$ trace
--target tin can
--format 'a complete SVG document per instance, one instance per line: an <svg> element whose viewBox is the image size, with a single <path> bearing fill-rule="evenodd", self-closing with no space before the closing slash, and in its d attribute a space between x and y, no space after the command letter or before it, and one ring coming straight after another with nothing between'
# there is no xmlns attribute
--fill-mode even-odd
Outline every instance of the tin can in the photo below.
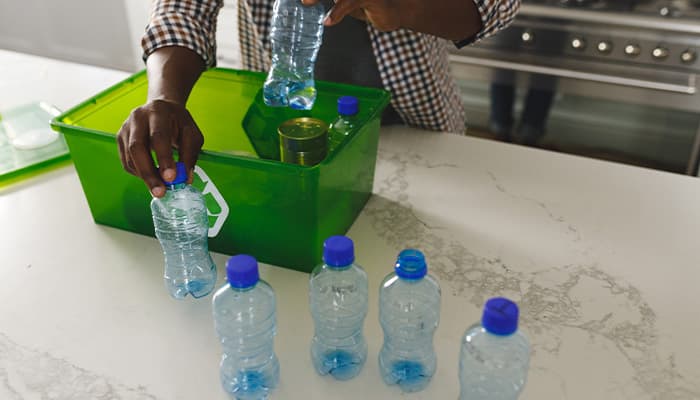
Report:
<svg viewBox="0 0 700 400"><path fill-rule="evenodd" d="M284 162L308 166L316 165L326 157L328 149L328 124L322 120L309 117L292 118L284 122L279 126L278 131L280 142L280 151L281 161Z"/></svg>

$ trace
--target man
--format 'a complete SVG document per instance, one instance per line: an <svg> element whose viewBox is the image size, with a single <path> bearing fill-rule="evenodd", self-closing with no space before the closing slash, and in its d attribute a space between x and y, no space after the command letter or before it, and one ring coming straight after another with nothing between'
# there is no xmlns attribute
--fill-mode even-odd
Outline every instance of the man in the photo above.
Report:
<svg viewBox="0 0 700 400"><path fill-rule="evenodd" d="M384 123L401 122L426 129L461 132L465 129L464 112L458 90L450 76L445 39L453 41L458 46L464 46L486 37L509 25L519 8L520 0L336 0L325 21L326 28L315 71L315 79L382 87L392 94L391 104L382 118ZM165 195L163 180L172 180L175 175L175 165L172 155L172 147L178 148L180 158L191 172L203 143L203 137L185 106L189 93L202 72L215 63L215 33L216 19L223 0L156 0L150 23L142 42L149 80L147 103L133 111L120 130L117 138L121 160L125 170L143 179L155 197ZM239 34L243 67L251 70L268 71L270 59L269 31L273 0L239 0ZM150 150L155 152L160 171L156 169ZM302 0L308 5L320 0Z"/></svg>

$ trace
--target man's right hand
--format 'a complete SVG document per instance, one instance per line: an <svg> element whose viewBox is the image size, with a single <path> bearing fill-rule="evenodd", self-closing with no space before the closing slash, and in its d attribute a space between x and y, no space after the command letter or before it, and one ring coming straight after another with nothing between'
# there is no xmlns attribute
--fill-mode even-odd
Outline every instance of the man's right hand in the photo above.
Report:
<svg viewBox="0 0 700 400"><path fill-rule="evenodd" d="M117 136L119 152L123 168L128 172L140 178L145 182L153 196L162 197L165 193L165 187L163 181L171 181L175 179L176 173L172 149L176 148L179 154L179 158L185 165L189 174L187 182L191 182L193 169L204 141L203 136L192 117L184 106L175 102L155 99L150 101L144 105L133 110L121 128ZM155 153L157 164L155 164L150 151Z"/></svg>
<svg viewBox="0 0 700 400"><path fill-rule="evenodd" d="M166 189L163 181L173 181L176 176L175 162L173 158L173 147L179 151L179 161L184 162L188 172L188 182L192 181L192 172L205 139L185 106L191 90L205 67L203 60L196 52L183 47L170 46L157 49L149 55L146 62L148 77L148 100L146 104L133 110L120 129L117 139L121 163L126 171L140 178L145 182L154 197L163 197ZM155 154L155 163L151 154L152 150Z"/></svg>

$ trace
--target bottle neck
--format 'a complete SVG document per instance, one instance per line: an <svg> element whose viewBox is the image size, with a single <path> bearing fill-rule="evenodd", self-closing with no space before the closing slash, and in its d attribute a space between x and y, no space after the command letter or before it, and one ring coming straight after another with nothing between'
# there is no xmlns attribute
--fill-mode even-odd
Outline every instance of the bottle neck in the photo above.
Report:
<svg viewBox="0 0 700 400"><path fill-rule="evenodd" d="M328 268L329 269L337 271L345 270L349 269L352 265L352 263L349 264L341 266L338 266L326 264L326 265Z"/></svg>
<svg viewBox="0 0 700 400"><path fill-rule="evenodd" d="M171 185L166 184L166 190L174 191L184 189L187 185L187 183L186 182L182 182L184 183L180 183Z"/></svg>
<svg viewBox="0 0 700 400"><path fill-rule="evenodd" d="M342 113L338 115L342 118L342 119L350 121L354 120L357 116L358 115L357 113L353 114L342 114Z"/></svg>
<svg viewBox="0 0 700 400"><path fill-rule="evenodd" d="M487 334L494 337L501 338L507 338L514 335L517 331L518 330L509 333L503 334L491 331L482 325L482 330Z"/></svg>
<svg viewBox="0 0 700 400"><path fill-rule="evenodd" d="M237 292L246 292L251 290L255 287L257 283L246 287L240 288L242 287L235 287L229 284L229 286L232 291Z"/></svg>
<svg viewBox="0 0 700 400"><path fill-rule="evenodd" d="M399 280L408 284L416 284L420 282L424 279L425 276L414 278L399 276L397 273Z"/></svg>

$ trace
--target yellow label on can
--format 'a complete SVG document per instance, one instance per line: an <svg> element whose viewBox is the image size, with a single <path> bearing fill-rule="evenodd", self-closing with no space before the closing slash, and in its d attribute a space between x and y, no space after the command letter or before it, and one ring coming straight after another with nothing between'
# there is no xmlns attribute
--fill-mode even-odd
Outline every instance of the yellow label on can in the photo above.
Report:
<svg viewBox="0 0 700 400"><path fill-rule="evenodd" d="M314 165L320 162L325 158L328 148L328 123L319 119L308 117L301 117L288 120L282 123L279 127L281 161L291 163L303 165Z"/></svg>

